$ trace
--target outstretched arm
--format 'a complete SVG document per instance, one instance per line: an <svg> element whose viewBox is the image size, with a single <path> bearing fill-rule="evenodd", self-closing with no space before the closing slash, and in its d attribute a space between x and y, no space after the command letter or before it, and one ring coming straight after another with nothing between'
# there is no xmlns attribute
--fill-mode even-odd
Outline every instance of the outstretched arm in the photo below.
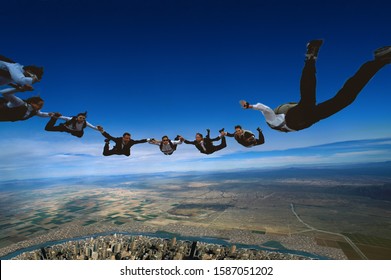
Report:
<svg viewBox="0 0 391 280"><path fill-rule="evenodd" d="M140 140L133 140L133 144L132 142L133 145L137 144L144 143L148 142L148 139L142 139Z"/></svg>
<svg viewBox="0 0 391 280"><path fill-rule="evenodd" d="M34 89L31 85L27 84L23 85L22 86L14 83L9 83L8 85L13 87L19 90L20 91L33 91Z"/></svg>
<svg viewBox="0 0 391 280"><path fill-rule="evenodd" d="M40 117L51 117L55 114L52 112L44 112L38 111L36 115Z"/></svg>
<svg viewBox="0 0 391 280"><path fill-rule="evenodd" d="M58 113L57 114L59 115L55 116L57 115L53 116L59 119L63 119L62 120L68 121L72 119L72 117L70 117L64 116Z"/></svg>
<svg viewBox="0 0 391 280"><path fill-rule="evenodd" d="M33 82L33 78L29 77L26 77L24 74L24 70L22 66L20 64L16 63L7 63L7 67L10 75L13 81L19 85L22 86L27 85L32 86Z"/></svg>
<svg viewBox="0 0 391 280"><path fill-rule="evenodd" d="M172 144L176 145L181 144L184 142L181 140L172 140L172 142L171 140Z"/></svg>
<svg viewBox="0 0 391 280"><path fill-rule="evenodd" d="M95 126L86 121L86 125L91 128L95 130L99 131L99 127L101 126Z"/></svg>
<svg viewBox="0 0 391 280"><path fill-rule="evenodd" d="M230 137L234 137L235 135L235 133L231 133L227 132L226 131L225 136Z"/></svg>
<svg viewBox="0 0 391 280"><path fill-rule="evenodd" d="M117 140L115 139L117 138L115 138L105 131L104 132L103 127L100 131L104 137L113 141Z"/></svg>
<svg viewBox="0 0 391 280"><path fill-rule="evenodd" d="M0 91L0 92L7 101L10 102L10 107L15 107L22 106L25 102L21 99L15 96L14 94L20 91L16 88L9 88L5 89Z"/></svg>
<svg viewBox="0 0 391 280"><path fill-rule="evenodd" d="M266 122L272 125L277 126L284 122L285 120L285 116L282 114L275 114L275 112L269 107L261 103L258 103L254 105L250 105L249 108L251 108L255 110L261 111L261 112L264 116L266 120Z"/></svg>
<svg viewBox="0 0 391 280"><path fill-rule="evenodd" d="M196 145L195 141L189 141L185 139L184 140L183 142L186 144L189 144Z"/></svg>
<svg viewBox="0 0 391 280"><path fill-rule="evenodd" d="M161 141L153 139L152 139L148 141L149 144L160 145Z"/></svg>

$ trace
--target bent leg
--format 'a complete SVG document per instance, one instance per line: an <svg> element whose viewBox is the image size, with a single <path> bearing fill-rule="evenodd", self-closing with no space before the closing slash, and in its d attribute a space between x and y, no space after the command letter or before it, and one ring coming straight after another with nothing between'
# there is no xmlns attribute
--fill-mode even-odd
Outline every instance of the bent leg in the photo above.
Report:
<svg viewBox="0 0 391 280"><path fill-rule="evenodd" d="M346 107L353 103L353 102L361 91L365 86L379 70L387 64L387 62L375 60L366 62L362 65L356 73L352 77L347 80L343 86L334 97L316 106L316 116L319 120L324 119L340 111Z"/></svg>
<svg viewBox="0 0 391 280"><path fill-rule="evenodd" d="M114 151L109 149L109 145L107 142L104 146L103 153L104 156L110 156L114 154L113 152Z"/></svg>
<svg viewBox="0 0 391 280"><path fill-rule="evenodd" d="M300 92L301 98L298 104L298 106L312 107L316 105L316 75L315 60L313 59L309 59L311 60L306 60L305 63L302 73L300 83Z"/></svg>
<svg viewBox="0 0 391 280"><path fill-rule="evenodd" d="M71 133L72 135L80 138L84 135L84 131L82 130L80 131L71 131Z"/></svg>
<svg viewBox="0 0 391 280"><path fill-rule="evenodd" d="M290 128L297 131L302 130L311 126L318 121L315 113L316 109L316 74L315 59L310 59L305 61L305 65L303 69L300 84L300 94L301 98L297 106L290 108L287 112L285 117L286 125Z"/></svg>
<svg viewBox="0 0 391 280"><path fill-rule="evenodd" d="M212 153L213 153L220 150L224 149L227 145L226 144L226 140L224 136L222 138L221 136L221 141L220 145L217 146L213 146Z"/></svg>
<svg viewBox="0 0 391 280"><path fill-rule="evenodd" d="M208 136L203 139L203 144L206 150L208 151L213 149L213 147L214 147L212 142L210 138Z"/></svg>
<svg viewBox="0 0 391 280"><path fill-rule="evenodd" d="M52 117L48 122L45 127L45 130L48 131L55 131L64 132L65 130L63 126L59 125L60 126L55 126L55 124L57 120L57 119Z"/></svg>
<svg viewBox="0 0 391 280"><path fill-rule="evenodd" d="M210 131L211 130L207 129L207 133L205 137L205 138L210 139Z"/></svg>
<svg viewBox="0 0 391 280"><path fill-rule="evenodd" d="M265 143L264 134L263 136L262 130L259 129L258 132L259 130L259 135L257 140L256 138L256 142L255 146L257 145L261 145Z"/></svg>

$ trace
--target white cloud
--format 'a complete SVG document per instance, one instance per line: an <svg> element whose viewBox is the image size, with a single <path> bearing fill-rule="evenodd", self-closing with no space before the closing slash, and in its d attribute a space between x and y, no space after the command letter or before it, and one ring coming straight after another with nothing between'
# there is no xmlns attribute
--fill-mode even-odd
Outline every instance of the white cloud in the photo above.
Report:
<svg viewBox="0 0 391 280"><path fill-rule="evenodd" d="M390 140L386 139L378 142L368 140L365 146L356 141L346 144L352 147L359 147L358 151L341 152L332 150L321 154L315 149L312 153L288 150L284 151L263 151L265 147L248 149L235 144L212 155L203 155L192 145L181 144L173 155L167 156L160 152L159 147L148 144L140 144L132 147L132 153L130 157L116 155L108 157L102 156L103 143L70 138L66 140L62 139L58 142L39 139L28 140L16 138L17 139L0 139L0 145L4 148L0 150L0 171L2 180L48 177L77 176L110 175L138 173L151 173L169 171L211 171L244 168L256 168L285 166L299 164L316 164L379 161L391 160L391 151L383 148L377 150L376 146L390 144Z"/></svg>
<svg viewBox="0 0 391 280"><path fill-rule="evenodd" d="M390 150L372 150L370 151L366 151L352 152L338 153L334 154L334 157L339 158L345 158L349 157L349 158L353 157L357 157L380 156L378 155L383 156L389 157L391 152Z"/></svg>

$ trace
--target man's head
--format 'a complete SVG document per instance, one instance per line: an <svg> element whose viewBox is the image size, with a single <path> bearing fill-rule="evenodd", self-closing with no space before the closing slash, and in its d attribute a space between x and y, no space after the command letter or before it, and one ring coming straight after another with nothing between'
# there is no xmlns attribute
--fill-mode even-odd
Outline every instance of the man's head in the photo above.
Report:
<svg viewBox="0 0 391 280"><path fill-rule="evenodd" d="M203 139L203 135L200 133L196 133L196 140L197 142L201 142Z"/></svg>
<svg viewBox="0 0 391 280"><path fill-rule="evenodd" d="M130 133L126 132L123 134L123 135L122 139L125 144L126 144L130 141L131 137Z"/></svg>
<svg viewBox="0 0 391 280"><path fill-rule="evenodd" d="M31 97L26 100L26 102L32 106L34 110L38 111L38 110L42 109L43 105L44 105L44 101L41 97L37 96L33 96L35 97Z"/></svg>
<svg viewBox="0 0 391 280"><path fill-rule="evenodd" d="M168 144L169 142L169 140L168 135L167 137L166 135L162 137L162 140L163 144Z"/></svg>
<svg viewBox="0 0 391 280"><path fill-rule="evenodd" d="M235 128L235 133L238 134L242 134L243 132L243 130L241 126L240 125L236 125Z"/></svg>
<svg viewBox="0 0 391 280"><path fill-rule="evenodd" d="M43 70L43 67L39 67L34 65L27 65L29 66L25 66L22 68L26 71L24 72L31 77L36 76L38 82L39 81L43 78L42 77L44 72Z"/></svg>
<svg viewBox="0 0 391 280"><path fill-rule="evenodd" d="M85 121L87 116L87 111L82 113L77 114L77 117L76 118L78 123L81 123Z"/></svg>

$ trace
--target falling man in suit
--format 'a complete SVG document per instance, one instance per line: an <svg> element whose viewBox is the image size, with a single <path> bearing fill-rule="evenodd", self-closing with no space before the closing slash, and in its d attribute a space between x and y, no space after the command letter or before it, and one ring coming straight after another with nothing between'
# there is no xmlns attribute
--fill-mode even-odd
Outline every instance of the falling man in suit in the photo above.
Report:
<svg viewBox="0 0 391 280"><path fill-rule="evenodd" d="M184 138L184 143L187 144L191 144L196 146L196 147L200 152L201 153L209 155L226 147L226 141L225 136L224 129L219 130L220 136L217 137L212 139L210 137L210 131L211 130L207 129L207 134L205 139L201 133L196 133L196 136L194 141L189 141L185 139ZM214 146L213 143L215 141L221 140L221 141L220 145Z"/></svg>
<svg viewBox="0 0 391 280"><path fill-rule="evenodd" d="M100 127L100 131L105 138L105 145L103 151L103 155L106 156L117 155L121 155L130 156L131 154L131 147L134 145L147 142L151 139L147 139L135 140L131 139L131 134L127 132L124 133L122 137L114 137L105 131L104 131L102 127ZM114 141L115 143L114 147L110 150L109 143L110 141Z"/></svg>

